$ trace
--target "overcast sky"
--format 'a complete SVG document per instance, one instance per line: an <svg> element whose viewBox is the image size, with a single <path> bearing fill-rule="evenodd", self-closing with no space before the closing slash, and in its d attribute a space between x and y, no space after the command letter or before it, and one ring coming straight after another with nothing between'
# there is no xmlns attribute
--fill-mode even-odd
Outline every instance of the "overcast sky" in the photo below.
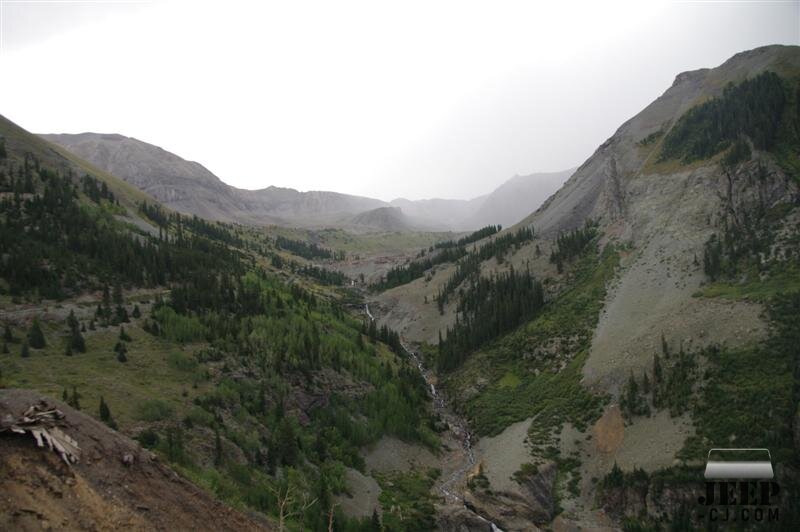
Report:
<svg viewBox="0 0 800 532"><path fill-rule="evenodd" d="M559 170L579 165L621 124L666 90L680 71L718 65L738 51L773 43L800 44L800 1L609 2L382 1L137 2L1 0L0 113L33 132L116 132L156 144L185 158L201 162L226 182L242 188L285 186L305 190L332 190L389 199L438 197L468 198L484 194L514 175Z"/></svg>

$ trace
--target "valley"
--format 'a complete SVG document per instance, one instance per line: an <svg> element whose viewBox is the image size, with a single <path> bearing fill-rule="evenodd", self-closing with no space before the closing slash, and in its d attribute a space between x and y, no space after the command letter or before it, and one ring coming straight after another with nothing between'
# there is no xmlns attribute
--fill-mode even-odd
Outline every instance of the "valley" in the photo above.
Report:
<svg viewBox="0 0 800 532"><path fill-rule="evenodd" d="M662 95L621 126L578 169L513 179L486 196L470 200L379 200L330 192L270 188L248 191L225 184L205 168L142 141L116 134L36 135L0 116L0 418L4 429L40 398L64 412L61 429L84 450L78 464L63 464L28 435L0 433L0 529L93 528L80 515L84 508L101 527L360 531L683 530L712 528L697 511L706 454L713 447L769 448L775 465L783 530L800 527L800 370L800 172L800 47L775 45L741 52L719 66L679 74ZM169 492L169 504L158 504L160 491ZM753 529L777 527L777 523L753 523Z"/></svg>

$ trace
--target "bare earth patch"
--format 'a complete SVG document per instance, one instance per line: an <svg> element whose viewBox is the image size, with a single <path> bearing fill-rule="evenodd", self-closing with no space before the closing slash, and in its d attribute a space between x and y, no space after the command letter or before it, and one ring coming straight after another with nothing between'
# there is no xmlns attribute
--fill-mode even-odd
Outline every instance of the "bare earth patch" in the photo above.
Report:
<svg viewBox="0 0 800 532"><path fill-rule="evenodd" d="M366 517L371 516L376 508L380 513L379 497L381 490L377 482L374 478L367 476L356 470L348 467L345 472L345 482L350 495L344 494L335 496L334 500L341 508L346 515L353 517Z"/></svg>
<svg viewBox="0 0 800 532"><path fill-rule="evenodd" d="M439 467L439 460L431 451L420 445L407 443L392 437L383 437L368 451L365 457L366 471L388 472L393 471L407 471L413 469Z"/></svg>
<svg viewBox="0 0 800 532"><path fill-rule="evenodd" d="M483 471L494 491L516 491L518 487L515 481L511 478L514 473L519 470L522 464L531 461L530 451L525 441L533 418L527 419L510 425L498 435L481 439L475 447L476 459L483 464Z"/></svg>

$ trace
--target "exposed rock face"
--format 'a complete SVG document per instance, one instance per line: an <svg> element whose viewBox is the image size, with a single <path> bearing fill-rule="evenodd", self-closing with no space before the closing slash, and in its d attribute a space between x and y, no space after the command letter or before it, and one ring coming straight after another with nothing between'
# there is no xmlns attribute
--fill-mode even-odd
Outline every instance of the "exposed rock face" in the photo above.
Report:
<svg viewBox="0 0 800 532"><path fill-rule="evenodd" d="M491 524L463 506L457 505L452 505L445 508L440 508L439 512L439 518L437 522L437 528L443 532L492 532Z"/></svg>
<svg viewBox="0 0 800 532"><path fill-rule="evenodd" d="M556 465L550 461L540 467L535 474L529 475L517 483L519 489L503 491L471 490L465 495L465 503L477 513L493 522L505 531L532 530L533 525L543 525L549 523L555 517L555 493Z"/></svg>

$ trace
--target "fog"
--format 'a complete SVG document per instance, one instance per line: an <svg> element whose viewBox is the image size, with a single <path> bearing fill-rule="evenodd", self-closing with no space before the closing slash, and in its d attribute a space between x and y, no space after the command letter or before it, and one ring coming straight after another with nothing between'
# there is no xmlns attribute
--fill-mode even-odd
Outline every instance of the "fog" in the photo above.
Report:
<svg viewBox="0 0 800 532"><path fill-rule="evenodd" d="M26 129L41 133L115 132L135 137L204 164L226 182L244 189L283 186L306 190L332 190L381 198L469 198L486 193L513 175L560 170L578 165L621 124L666 90L679 72L718 65L737 52L767 44L800 44L800 2L372 2L178 2L50 2L2 0L0 4L0 69L0 112Z"/></svg>

